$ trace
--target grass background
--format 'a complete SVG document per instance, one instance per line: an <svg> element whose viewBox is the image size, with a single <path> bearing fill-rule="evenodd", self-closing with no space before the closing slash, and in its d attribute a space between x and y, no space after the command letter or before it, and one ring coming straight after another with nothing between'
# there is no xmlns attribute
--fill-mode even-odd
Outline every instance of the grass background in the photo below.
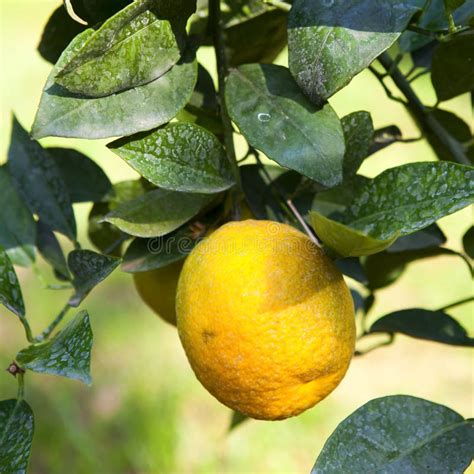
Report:
<svg viewBox="0 0 474 474"><path fill-rule="evenodd" d="M340 421L365 402L376 397L400 393L414 395L447 405L467 417L473 415L473 360L469 350L401 337L392 345L355 359L345 379L331 396L299 417L279 422L248 421L227 435L231 412L211 397L196 380L183 353L175 329L155 317L136 295L129 275L117 271L90 295L83 306L91 314L95 340L92 365L94 383L91 389L71 380L30 373L26 377L27 399L35 411L36 423L31 472L52 474L68 472L73 474L160 473L301 473L309 471L325 441ZM1 97L0 162L6 160L12 110L27 129L31 126L42 88L51 67L35 52L42 28L50 14L59 4L58 0L0 0L1 50ZM439 257L413 264L394 286L378 292L371 319L393 310L417 306L434 309L472 294L472 285L466 268L459 258ZM362 73L330 101L340 116L355 110L370 110L377 127L397 123L407 137L417 136L417 129L401 105L388 100L376 80L368 73ZM28 316L36 333L42 330L63 305L69 295L59 291L43 290L31 271L19 270ZM433 159L433 154L424 141L411 144L394 145L370 158L363 164L362 173L373 177L384 169L408 162ZM103 146L106 141L43 139L43 144L78 148L97 161L114 181L136 176L132 170ZM0 367L6 367L25 342L22 327L13 316L0 307ZM472 221L472 209L466 209L442 220L439 224L449 237L448 247L461 250L461 237ZM471 123L469 98L463 96L442 105ZM0 374L0 399L15 397L17 383L3 370ZM474 333L473 306L467 305L449 311ZM77 205L75 209L84 247L91 247L85 236L88 205ZM435 103L429 80L425 77L416 82L416 90L427 103ZM214 67L211 51L201 51L201 59L210 70ZM48 280L52 278L44 265L40 265ZM279 58L281 65L286 63L286 53Z"/></svg>

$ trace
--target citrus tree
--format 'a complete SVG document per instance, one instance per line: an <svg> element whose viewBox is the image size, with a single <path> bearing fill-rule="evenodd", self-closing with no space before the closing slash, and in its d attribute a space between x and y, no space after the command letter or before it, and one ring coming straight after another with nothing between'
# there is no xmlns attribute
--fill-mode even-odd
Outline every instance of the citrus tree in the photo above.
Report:
<svg viewBox="0 0 474 474"><path fill-rule="evenodd" d="M0 167L0 300L22 323L27 341L7 368L18 384L18 398L0 402L0 472L26 472L34 433L34 415L25 397L25 377L30 372L54 374L91 384L90 364L93 335L86 308L68 317L113 270L131 273L141 297L163 318L176 326L191 367L209 392L234 411L233 427L248 417L272 420L298 415L331 393L343 377L352 358L394 342L398 334L458 346L474 346L474 341L447 310L473 300L470 296L436 310L417 307L388 313L369 325L367 318L379 290L393 284L411 261L446 254L463 260L471 271L470 259L474 256L474 227L463 236L464 253L451 250L435 221L474 203L474 143L470 126L443 106L444 101L472 91L474 80L474 0L208 0L66 0L50 17L38 48L41 55L53 64L30 131L14 117L7 163ZM313 473L368 472L463 472L473 459L474 423L449 408L420 398L399 395L374 399L348 416L328 439L313 468ZM367 67L392 99L405 105L419 129L420 137L403 137L397 124L374 130L370 111L358 110L340 118L328 100ZM31 331L15 266L33 267L38 253L50 264L57 282L48 287L72 289L63 309L39 335ZM108 148L141 175L140 179L113 183L95 162L72 148L45 148L36 140L51 136L89 139L110 138ZM437 159L390 167L373 179L357 173L364 159L394 143L426 139ZM87 231L95 250L81 248L72 204L92 202ZM422 103L411 83L427 73L438 99L434 105ZM195 58L200 47L213 46L218 70L211 72ZM271 64L288 45L288 67ZM364 287L364 291L349 290L342 275ZM66 254L57 234L69 240L73 249ZM245 153L236 152L235 137L246 145Z"/></svg>

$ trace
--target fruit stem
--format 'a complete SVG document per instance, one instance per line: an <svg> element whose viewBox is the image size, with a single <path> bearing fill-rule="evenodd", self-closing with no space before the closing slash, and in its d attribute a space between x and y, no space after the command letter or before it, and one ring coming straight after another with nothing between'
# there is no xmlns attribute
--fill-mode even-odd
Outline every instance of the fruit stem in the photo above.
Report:
<svg viewBox="0 0 474 474"><path fill-rule="evenodd" d="M234 220L239 220L241 212L240 205L241 180L235 150L233 139L233 129L230 117L229 117L225 100L225 81L229 71L222 26L221 9L220 0L209 0L209 19L208 28L212 36L217 66L218 82L218 96L220 107L220 112L223 128L224 143L226 151L227 157L230 163L236 184L232 190L233 214Z"/></svg>

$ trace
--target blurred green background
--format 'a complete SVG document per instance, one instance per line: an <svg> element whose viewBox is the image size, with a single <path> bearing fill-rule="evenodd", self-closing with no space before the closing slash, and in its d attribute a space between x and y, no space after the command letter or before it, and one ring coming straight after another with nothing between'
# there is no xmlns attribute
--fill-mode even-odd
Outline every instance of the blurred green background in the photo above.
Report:
<svg viewBox="0 0 474 474"><path fill-rule="evenodd" d="M93 386L88 388L75 381L30 373L26 377L27 399L35 411L36 425L31 466L31 473L99 473L308 473L324 442L340 421L365 402L375 397L401 393L422 397L451 407L466 417L473 416L473 359L468 349L415 340L400 336L393 345L355 359L346 377L334 393L314 408L296 418L277 422L248 421L227 435L231 412L212 398L196 380L187 362L174 328L159 320L138 298L129 275L117 271L95 290L82 306L91 314L95 339L92 366ZM42 29L51 13L60 4L59 0L0 0L1 36L1 162L6 160L12 110L27 129L31 126L42 88L51 67L35 52ZM371 319L392 310L417 306L434 309L472 294L472 284L465 266L459 258L439 257L413 264L394 286L378 292ZM355 110L370 110L377 127L398 123L407 138L417 136L417 130L402 106L387 99L377 81L368 73L362 73L330 101L340 116ZM60 291L44 290L31 271L19 270L28 315L35 333L42 330L63 305L69 295ZM373 176L385 169L407 162L434 159L426 142L394 145L370 158L363 166L362 173ZM135 176L132 170L104 147L105 141L46 139L43 144L78 148L96 160L114 181ZM6 367L25 343L22 327L13 315L0 307L0 367ZM439 224L449 237L448 246L460 251L462 234L472 224L472 209L466 209L442 220ZM469 98L463 96L442 105L471 123ZM473 305L467 305L450 311L473 335ZM0 374L0 399L15 397L17 383L3 370ZM77 205L76 212L83 247L91 247L85 236L88 205ZM416 90L430 105L435 101L428 77L416 81ZM215 66L210 51L203 51L200 59L211 69ZM46 266L39 264L48 281L53 279ZM278 62L285 65L287 56L283 53Z"/></svg>

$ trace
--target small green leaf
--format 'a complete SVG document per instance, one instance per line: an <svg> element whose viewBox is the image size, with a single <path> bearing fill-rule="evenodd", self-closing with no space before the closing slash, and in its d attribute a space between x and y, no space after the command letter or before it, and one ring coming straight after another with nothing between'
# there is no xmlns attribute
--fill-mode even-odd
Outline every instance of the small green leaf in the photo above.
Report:
<svg viewBox="0 0 474 474"><path fill-rule="evenodd" d="M34 430L34 418L32 410L26 401L22 400L11 399L0 402L0 469L2 473L9 474L26 474L29 461Z"/></svg>
<svg viewBox="0 0 474 474"><path fill-rule="evenodd" d="M238 126L250 144L284 167L292 169L328 187L334 186L342 181L342 170L344 151L344 138L340 121L331 106L327 104L322 108L315 107L304 96L286 68L274 65L253 64L242 66L231 73L227 81L226 94L226 102L232 119Z"/></svg>
<svg viewBox="0 0 474 474"><path fill-rule="evenodd" d="M247 420L249 419L247 416L237 411L232 411L232 415L228 431L230 432Z"/></svg>
<svg viewBox="0 0 474 474"><path fill-rule="evenodd" d="M434 53L432 65L432 73L431 75L433 86L440 101L448 100L459 95L472 90L474 82L474 33L470 32L453 37L450 41L440 43Z"/></svg>
<svg viewBox="0 0 474 474"><path fill-rule="evenodd" d="M344 0L296 0L291 10L288 22L289 67L298 84L309 98L315 103L321 103L350 82L353 77L371 64L374 59L391 46L405 29L413 15L423 7L425 0L405 0L397 2L378 0L361 0L348 2Z"/></svg>
<svg viewBox="0 0 474 474"><path fill-rule="evenodd" d="M47 80L33 126L32 134L36 139L48 136L55 136L96 139L129 135L157 127L171 120L187 103L193 91L197 74L196 61L185 56L165 74L148 84L106 97L96 98L86 98L70 94L59 86L54 84L56 75L59 71L92 34L94 30L88 29L76 37L64 52Z"/></svg>
<svg viewBox="0 0 474 474"><path fill-rule="evenodd" d="M227 189L234 184L231 167L223 147L215 135L203 128L190 123L179 122L170 124L152 132L120 139L108 145L111 150L123 159L142 176L157 186L167 189L177 191L203 193L216 193Z"/></svg>
<svg viewBox="0 0 474 474"><path fill-rule="evenodd" d="M195 194L172 191L161 189L156 189L130 201L124 202L104 217L103 221L111 223L124 232L134 236L143 237L157 237L173 231L196 215L204 204L208 202L210 196L202 194Z"/></svg>
<svg viewBox="0 0 474 474"><path fill-rule="evenodd" d="M86 311L82 311L75 316L67 326L52 339L43 343L32 345L20 351L17 355L16 359L22 367L36 372L62 376L82 381L84 383L90 385L92 381L90 374L90 364L93 336L88 313Z"/></svg>
<svg viewBox="0 0 474 474"><path fill-rule="evenodd" d="M311 472L312 474L373 472L396 473L462 473L469 465L472 459L474 440L474 428L472 420L464 420L462 416L447 407L418 398L402 395L396 395L371 400L353 413L340 424L326 442Z"/></svg>
<svg viewBox="0 0 474 474"><path fill-rule="evenodd" d="M466 0L444 0L445 8L448 14L452 14L452 13L466 2Z"/></svg>
<svg viewBox="0 0 474 474"><path fill-rule="evenodd" d="M25 308L19 281L9 257L2 247L0 247L0 302L21 319L25 316Z"/></svg>
<svg viewBox="0 0 474 474"><path fill-rule="evenodd" d="M12 175L17 187L23 195L32 212L37 214L42 221L53 229L59 231L74 242L76 238L76 224L73 210L66 184L53 158L43 149L39 143L31 140L27 133L14 117L13 121L11 142L8 154L8 168Z"/></svg>
<svg viewBox="0 0 474 474"><path fill-rule="evenodd" d="M368 156L370 147L373 141L374 135L374 129L371 116L369 112L359 111L350 114L342 118L341 122L344 134L345 142L345 152L343 166L344 179L347 179L356 174L364 159Z"/></svg>
<svg viewBox="0 0 474 474"><path fill-rule="evenodd" d="M76 291L74 295L70 298L69 304L74 307L78 307L81 302L94 287L110 275L121 262L121 259L109 256L102 255L89 250L74 250L68 256L68 265L73 277L73 285Z"/></svg>
<svg viewBox="0 0 474 474"><path fill-rule="evenodd" d="M5 165L0 167L0 244L5 250L14 264L22 266L29 266L35 259L36 224L31 213L23 199L14 186L10 175Z"/></svg>
<svg viewBox="0 0 474 474"><path fill-rule="evenodd" d="M343 257L352 257L369 255L380 252L391 245L397 238L399 234L395 234L384 240L375 238L371 236L339 222L328 218L321 214L315 211L311 211L310 216L312 225L317 235L325 245L332 249L339 255Z"/></svg>
<svg viewBox="0 0 474 474"><path fill-rule="evenodd" d="M463 237L463 247L466 254L472 259L474 259L474 226L471 226L466 232Z"/></svg>
<svg viewBox="0 0 474 474"><path fill-rule="evenodd" d="M370 147L368 154L371 155L396 142L402 138L402 134L399 128L393 124L389 126L383 127L374 131L373 137L373 141Z"/></svg>
<svg viewBox="0 0 474 474"><path fill-rule="evenodd" d="M60 245L55 235L49 226L45 224L41 221L37 221L37 233L36 244L39 252L42 256L53 268L59 277L64 280L69 280L70 278L69 272L64 254Z"/></svg>
<svg viewBox="0 0 474 474"><path fill-rule="evenodd" d="M55 82L72 92L93 97L102 97L146 84L158 78L168 71L180 58L185 39L185 24L187 17L194 10L192 1L187 1L188 9L172 19L170 17L169 5L164 1L156 0L137 0L110 18L91 34L78 50L69 58L56 75Z"/></svg>
<svg viewBox="0 0 474 474"><path fill-rule="evenodd" d="M384 316L373 323L369 331L371 333L388 332L386 333L400 333L411 337L439 342L452 345L474 347L474 338L468 337L466 330L454 319L450 316L442 311L433 311L416 308L403 310L394 312Z"/></svg>
<svg viewBox="0 0 474 474"><path fill-rule="evenodd" d="M53 158L58 168L67 187L70 196L71 202L75 203L84 202L99 202L103 199L112 186L110 181L102 169L91 159L76 150L64 148L47 148L46 150Z"/></svg>
<svg viewBox="0 0 474 474"><path fill-rule="evenodd" d="M438 247L446 242L446 238L440 228L435 224L431 224L431 225L412 234L404 236L398 239L391 247L387 249L387 252L400 252L412 250L420 250L428 248Z"/></svg>
<svg viewBox="0 0 474 474"><path fill-rule="evenodd" d="M52 14L44 28L40 42L38 46L38 51L43 58L53 64L58 60L63 51L73 39L77 35L86 29L86 27L75 21L69 16L64 6L60 5Z"/></svg>

